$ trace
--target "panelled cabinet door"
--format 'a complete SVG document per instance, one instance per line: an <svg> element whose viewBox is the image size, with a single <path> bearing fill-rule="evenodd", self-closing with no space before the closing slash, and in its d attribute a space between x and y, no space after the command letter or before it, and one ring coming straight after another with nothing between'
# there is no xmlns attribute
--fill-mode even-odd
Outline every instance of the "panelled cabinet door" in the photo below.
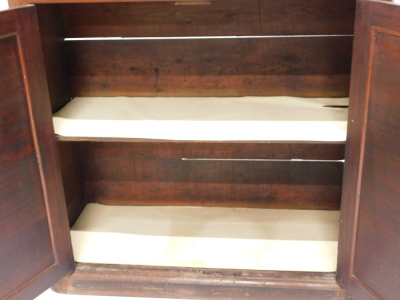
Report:
<svg viewBox="0 0 400 300"><path fill-rule="evenodd" d="M0 299L32 299L74 269L64 198L52 124L50 107L41 50L35 7L31 6L0 12Z"/></svg>
<svg viewBox="0 0 400 300"><path fill-rule="evenodd" d="M400 5L389 1L358 1L353 61L348 137L342 207L341 233L339 245L338 281L347 288L354 299L366 300L373 299L396 300L400 299Z"/></svg>

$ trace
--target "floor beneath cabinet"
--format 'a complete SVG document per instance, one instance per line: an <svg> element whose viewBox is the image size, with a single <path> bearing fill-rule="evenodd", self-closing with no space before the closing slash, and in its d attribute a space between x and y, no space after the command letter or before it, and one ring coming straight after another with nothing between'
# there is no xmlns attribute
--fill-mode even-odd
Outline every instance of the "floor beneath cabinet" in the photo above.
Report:
<svg viewBox="0 0 400 300"><path fill-rule="evenodd" d="M77 295L70 295L60 294L55 292L50 289L49 289L35 299L36 300L123 300L127 299L138 300L160 300L160 298L148 298L128 297L119 297L103 296L99 296ZM165 299L165 298L162 300L179 300L177 299ZM186 300L184 299L178 299L181 300Z"/></svg>

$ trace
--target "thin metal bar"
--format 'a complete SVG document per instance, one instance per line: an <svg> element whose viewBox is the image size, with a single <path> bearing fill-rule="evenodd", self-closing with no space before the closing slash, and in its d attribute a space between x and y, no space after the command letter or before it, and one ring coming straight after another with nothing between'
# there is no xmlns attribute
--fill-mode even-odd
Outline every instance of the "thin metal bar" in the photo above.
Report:
<svg viewBox="0 0 400 300"><path fill-rule="evenodd" d="M175 40L201 39L243 39L266 38L302 38L306 37L310 38L315 37L352 37L352 34L345 34L341 35L273 35L251 36L198 36L176 37L96 37L74 38L65 38L65 41L83 41L87 40L94 41L104 41L109 40L111 41L118 40Z"/></svg>
<svg viewBox="0 0 400 300"><path fill-rule="evenodd" d="M183 161L270 161L281 162L285 161L292 162L344 162L344 158L343 160L327 160L307 159L240 159L220 158L182 158Z"/></svg>

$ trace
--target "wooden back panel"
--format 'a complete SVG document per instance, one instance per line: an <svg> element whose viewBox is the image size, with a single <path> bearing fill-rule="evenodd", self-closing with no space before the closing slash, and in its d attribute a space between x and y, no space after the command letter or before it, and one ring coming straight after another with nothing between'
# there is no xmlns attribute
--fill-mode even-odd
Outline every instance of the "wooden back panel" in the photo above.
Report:
<svg viewBox="0 0 400 300"><path fill-rule="evenodd" d="M63 17L67 37L102 37L107 36L136 37L205 36L235 36L258 35L271 35L352 34L353 32L355 9L355 1L341 0L334 1L320 0L285 0L277 1L255 0L217 0L201 5L177 5L175 1L165 2L153 2L86 4L81 3L62 5Z"/></svg>
<svg viewBox="0 0 400 300"><path fill-rule="evenodd" d="M86 201L111 205L168 205L203 206L302 209L340 209L340 203L343 162L336 161L344 158L344 143L264 142L198 142L158 141L102 138L88 141L58 137L58 145L63 161L61 165L66 193L68 211L71 225L81 212Z"/></svg>
<svg viewBox="0 0 400 300"><path fill-rule="evenodd" d="M68 41L72 90L74 96L241 96L250 95L259 96L286 95L310 97L339 97L348 96L352 41L354 14L355 1L345 1L287 0L274 2L258 0L220 0L211 2L207 5L177 5L173 2L70 4L61 5L66 38L111 37L140 38L125 40L101 40ZM150 41L149 37L164 38ZM164 39L167 37L180 37L173 39Z"/></svg>
<svg viewBox="0 0 400 300"><path fill-rule="evenodd" d="M299 209L340 209L340 200L343 163L338 161L308 161L271 160L267 158L280 158L284 159L298 157L293 152L305 150L304 143L283 145L279 143L224 143L212 142L204 144L183 142L98 142L78 142L81 155L80 164L83 170L86 198L91 202L113 205L169 205L270 208ZM342 158L341 144L332 144L321 159L338 159ZM307 152L311 158L315 155L309 153L318 152L316 155L321 155L322 151L314 151L318 148L322 150L326 145L316 143ZM77 142L59 142L59 144L77 144Z"/></svg>
<svg viewBox="0 0 400 300"><path fill-rule="evenodd" d="M282 95L312 97L334 97L347 96L349 87L350 57L352 39L348 37L323 37L319 38L309 37L301 38L294 37L290 38L209 39L181 40L101 41L81 41L68 43L71 56L70 67L72 89L76 96L248 96L278 96Z"/></svg>

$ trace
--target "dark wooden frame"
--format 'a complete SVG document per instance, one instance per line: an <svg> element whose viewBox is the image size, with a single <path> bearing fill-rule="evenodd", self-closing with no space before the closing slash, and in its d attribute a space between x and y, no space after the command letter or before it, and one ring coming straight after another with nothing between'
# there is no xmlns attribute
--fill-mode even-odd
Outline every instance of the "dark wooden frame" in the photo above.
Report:
<svg viewBox="0 0 400 300"><path fill-rule="evenodd" d="M398 38L397 46L400 42L400 20L397 16L400 12L399 6L389 2L373 1L359 1L357 8L354 54L352 74L351 98L352 102L349 114L348 140L346 147L346 161L342 201L340 234L339 241L339 254L337 280L342 286L361 299L376 299L380 297L372 288L355 274L355 270L361 266L355 260L355 254L360 240L365 238L359 228L363 225L365 231L365 214L363 218L364 224L360 218L360 210L375 211L374 204L391 208L391 212L384 215L384 221L376 219L370 214L368 220L374 228L378 226L383 230L376 232L371 232L369 238L370 243L383 239L382 243L397 245L398 241L394 241L390 231L386 232L383 228L398 228L400 222L394 223L393 219L398 219L397 215L399 207L393 203L397 201L381 188L382 196L376 198L376 202L371 205L371 201L365 204L363 192L363 180L375 174L366 173L364 169L369 162L383 164L385 159L397 159L397 154L391 149L383 149L383 143L396 144L398 136L396 118L392 118L386 125L385 132L381 133L375 131L374 134L383 136L380 142L368 140L368 133L373 125L382 120L374 118L370 110L375 101L374 109L377 109L376 101L371 94L371 87L379 91L386 102L382 101L382 106L388 105L389 101L397 102L398 86L387 86L384 80L398 78L398 72L379 70L381 74L387 72L387 78L376 78L372 81L374 65L375 54L379 45L376 39L380 33ZM390 261L396 258L385 256L380 261L380 265L373 265L368 261L368 257L361 257L366 262L361 267L366 277L376 278L378 271L374 273L373 268L382 268L385 264L388 269L394 271L399 262ZM385 183L396 187L396 178L395 173L399 166L394 163L386 164L386 172L392 172L393 176ZM394 285L389 291L391 299L397 299L399 290ZM382 54L384 50L380 49L382 55L386 56L389 61L397 58L389 52ZM370 154L379 152L386 157L378 157ZM378 168L372 168L375 172L379 172ZM389 141L387 135L391 134Z"/></svg>
<svg viewBox="0 0 400 300"><path fill-rule="evenodd" d="M13 51L14 60L18 61L16 70L4 69L2 79L7 76L15 82L19 76L20 81L17 87L5 84L0 87L1 101L6 104L5 109L1 111L2 123L10 127L2 128L1 143L6 146L1 153L1 174L0 178L2 194L1 200L2 210L1 222L2 234L0 239L2 260L7 266L15 261L20 262L19 268L25 269L14 272L2 269L2 297L13 299L29 299L38 295L61 278L74 270L74 265L64 200L64 194L56 144L52 124L50 104L41 49L36 9L32 6L10 10L1 13L1 27L0 40L14 39L14 50L9 46L3 55L7 58L6 53ZM47 260L34 259L38 254ZM26 274L23 279L17 274ZM26 260L20 261L24 253ZM14 130L15 136L10 135ZM8 66L7 62L1 66ZM33 203L26 203L27 199ZM31 242L26 246L26 241Z"/></svg>
<svg viewBox="0 0 400 300"><path fill-rule="evenodd" d="M71 284L79 288L85 285L106 293L123 286L137 291L137 295L146 295L150 291L157 291L161 297L166 290L172 289L171 295L179 296L182 291L197 291L199 298L208 298L208 294L202 294L205 290L228 294L233 292L241 297L249 295L254 298L273 297L286 300L288 296L295 297L299 295L310 299L319 293L318 297L334 297L331 299L346 299L346 291L335 285L332 273L321 279L321 274L272 272L232 271L208 271L197 269L169 269L145 267L122 267L115 269L110 266L90 266L77 263L78 271L57 285L57 289L66 291L64 284ZM353 75L358 81L353 80L352 98L362 100L354 102L349 119L356 122L349 128L349 148L345 157L348 163L345 180L344 195L345 200L343 209L341 230L338 280L341 285L363 295L365 300L375 297L364 291L352 274L354 251L355 228L357 221L357 209L359 205L357 201L360 187L354 186L354 182L359 182L361 172L362 148L365 138L364 122L366 118L367 106L364 93L368 91L368 68L371 48L363 45L374 42L370 38L370 25L379 26L388 30L399 27L398 20L385 17L392 8L387 1L385 7L378 2L360 1L358 11L357 36L365 41L356 40L356 54L353 63ZM60 23L49 31L46 26L53 23L49 18L41 17L42 26L41 32L44 37L49 33L42 43L54 56L46 55L48 81L53 71L49 66L59 57L63 57L64 49L52 41L54 37L64 36L63 29ZM242 151L250 151L250 156L255 154L253 147L266 147L273 150L266 155L273 157L277 146L285 151L278 154L284 157L295 157L304 155L309 156L310 152L303 152L307 144L294 146L301 152L291 153L289 145L270 144L256 144L249 146L244 143L228 143L230 151L221 151L234 157L242 157ZM69 191L77 191L76 195L84 195L70 202L71 206L70 222L74 220L82 207L77 204L86 202L84 193L71 178L78 172L81 179L83 175L78 167L81 161L77 159L72 166L63 166L65 180L64 184L75 187ZM54 111L65 104L72 94L66 81L50 92ZM82 157L82 147L74 145L77 139L59 138L60 153L68 157ZM187 145L170 143L167 147L176 148L162 153L167 157L201 145L202 143ZM50 18L59 7L45 5L39 12ZM124 141L98 140L94 139L87 143L109 145L113 143L124 143ZM134 141L145 148L153 145L148 141ZM194 276L201 287L192 285L192 280L187 280L187 276ZM165 92L154 85L151 94ZM220 145L206 145L216 150L211 156L218 152ZM347 80L342 68L339 73L343 80L341 84ZM101 277L104 281L106 288L97 285ZM102 269L103 273L95 273L92 267ZM13 5L26 3L26 1L12 1ZM227 285L214 286L223 279ZM53 0L38 0L34 2L49 3ZM161 140L158 146L167 146L167 142ZM75 46L71 43L70 51L75 52ZM81 66L77 65L72 70L80 70ZM110 272L117 277L107 277ZM81 92L74 86L73 92ZM344 95L345 86L339 95ZM372 23L368 24L368 18L372 18ZM282 281L275 279L283 275ZM233 151L231 147L236 147L238 152ZM213 294L217 299L222 296ZM58 49L53 53L49 49ZM281 76L279 72L272 76ZM287 81L293 83L288 76ZM203 153L201 147L198 153ZM244 283L238 288L238 283ZM66 62L60 64L65 67ZM161 148L153 150L159 152ZM264 288L270 284L271 288ZM305 81L298 84L303 85ZM172 286L168 285L172 281Z"/></svg>
<svg viewBox="0 0 400 300"><path fill-rule="evenodd" d="M346 292L335 282L335 273L295 272L286 272L212 269L186 268L177 268L91 264L77 263L75 272L58 283L54 287L55 291L63 293L92 295L96 294L138 297L152 297L186 299L234 299L238 300L251 299L269 299L273 300L296 299L301 300L305 299L316 300L325 299L338 300L347 299Z"/></svg>

